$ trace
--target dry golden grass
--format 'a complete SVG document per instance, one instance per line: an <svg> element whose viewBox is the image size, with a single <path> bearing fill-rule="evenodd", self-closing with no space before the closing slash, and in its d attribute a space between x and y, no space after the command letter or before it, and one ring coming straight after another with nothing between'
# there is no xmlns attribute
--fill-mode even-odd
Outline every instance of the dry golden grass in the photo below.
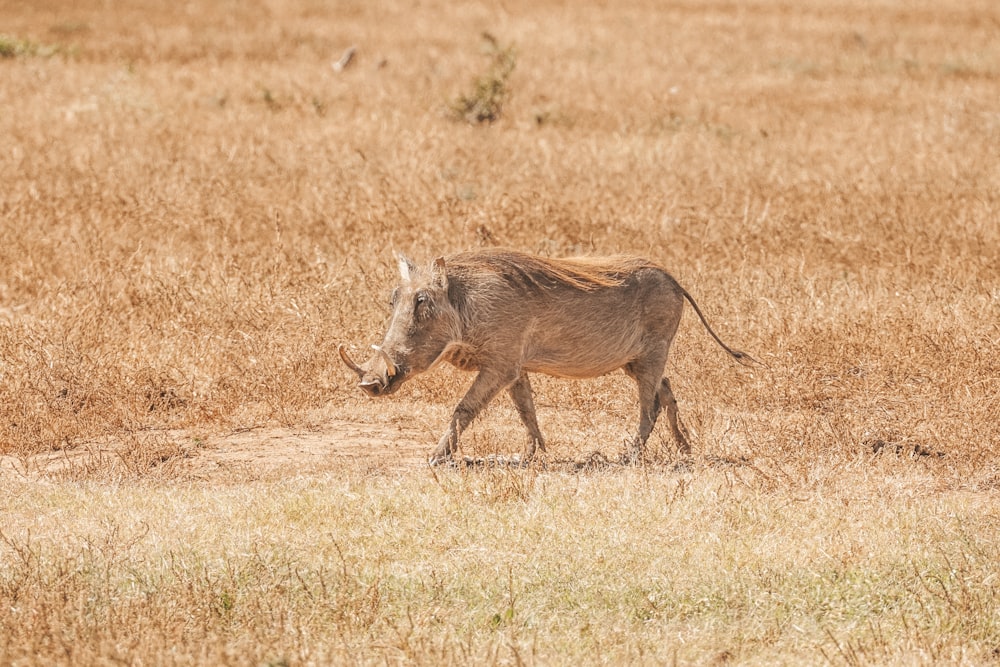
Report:
<svg viewBox="0 0 1000 667"><path fill-rule="evenodd" d="M0 2L0 642L0 663L269 663L378 662L985 663L1000 656L1000 607L996 598L1000 432L1000 11L994 2L658 2L461 4L279 2L38 2ZM553 255L632 252L661 261L693 293L723 338L767 364L751 371L732 365L691 317L686 318L667 366L696 455L680 463L662 426L653 434L649 466L633 471L602 464L619 453L636 417L633 388L620 374L578 384L539 378L534 386L550 458L531 470L426 471L419 462L439 435L470 377L442 369L381 402L360 396L336 356L339 342L367 345L382 336L395 249L423 258L493 243ZM454 121L454 109L492 74L498 45L515 58L499 118L483 127ZM514 411L499 400L464 438L466 454L514 453L524 440ZM330 66L353 44L357 55L343 72Z"/></svg>
<svg viewBox="0 0 1000 667"><path fill-rule="evenodd" d="M790 494L751 470L702 466L673 477L641 470L560 474L505 470L442 474L434 481L425 471L389 477L345 472L247 484L24 484L6 488L4 512L0 656L8 663L290 664L371 663L553 664L776 663L980 664L994 660L1000 624L996 584L1000 534L994 494L937 491L927 479L915 480L909 463L865 460L838 471L822 466L827 483Z"/></svg>

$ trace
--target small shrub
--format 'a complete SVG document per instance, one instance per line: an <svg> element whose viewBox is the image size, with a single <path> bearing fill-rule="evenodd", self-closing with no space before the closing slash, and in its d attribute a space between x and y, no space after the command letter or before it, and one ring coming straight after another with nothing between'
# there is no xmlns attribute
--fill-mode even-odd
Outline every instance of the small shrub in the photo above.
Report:
<svg viewBox="0 0 1000 667"><path fill-rule="evenodd" d="M27 56L49 56L56 52L56 48L51 46L40 45L25 39L21 39L8 35L0 34L0 59L9 59Z"/></svg>
<svg viewBox="0 0 1000 667"><path fill-rule="evenodd" d="M458 97L451 105L452 118L474 124L493 123L501 117L504 106L510 97L509 78L516 66L516 56L513 44L502 49L492 36L484 35L488 42L491 59L490 69L475 81L472 92Z"/></svg>
<svg viewBox="0 0 1000 667"><path fill-rule="evenodd" d="M18 56L23 48L23 42L20 41L5 35L0 35L0 58L13 58Z"/></svg>

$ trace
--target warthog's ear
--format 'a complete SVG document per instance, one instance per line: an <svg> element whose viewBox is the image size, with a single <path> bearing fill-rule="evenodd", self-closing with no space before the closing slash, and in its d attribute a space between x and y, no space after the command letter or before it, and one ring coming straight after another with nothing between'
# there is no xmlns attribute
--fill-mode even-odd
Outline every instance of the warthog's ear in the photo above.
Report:
<svg viewBox="0 0 1000 667"><path fill-rule="evenodd" d="M415 264L408 258L401 254L396 254L398 262L399 270L402 280L406 282L409 282L416 270Z"/></svg>
<svg viewBox="0 0 1000 667"><path fill-rule="evenodd" d="M435 258L432 268L432 274L431 278L432 286L437 289L446 290L448 286L448 280L446 272L446 266L444 257Z"/></svg>

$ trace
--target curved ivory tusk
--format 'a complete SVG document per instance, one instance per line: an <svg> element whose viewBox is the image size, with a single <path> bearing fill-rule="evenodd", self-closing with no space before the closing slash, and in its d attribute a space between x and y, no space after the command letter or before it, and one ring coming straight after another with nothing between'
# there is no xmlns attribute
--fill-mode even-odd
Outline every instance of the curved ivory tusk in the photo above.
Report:
<svg viewBox="0 0 1000 667"><path fill-rule="evenodd" d="M380 346L372 345L372 347L383 359L387 368L387 376L391 378L395 376L397 371L395 365L392 361L389 356Z"/></svg>
<svg viewBox="0 0 1000 667"><path fill-rule="evenodd" d="M338 349L341 358L346 365L360 377L364 375L365 371L352 360L349 356L344 345L340 345Z"/></svg>

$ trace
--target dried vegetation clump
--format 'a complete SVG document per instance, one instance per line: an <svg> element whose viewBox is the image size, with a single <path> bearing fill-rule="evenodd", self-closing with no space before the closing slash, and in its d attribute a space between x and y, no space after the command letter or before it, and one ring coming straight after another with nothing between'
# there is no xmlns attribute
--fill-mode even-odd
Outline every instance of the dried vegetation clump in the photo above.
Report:
<svg viewBox="0 0 1000 667"><path fill-rule="evenodd" d="M153 3L137 0L115 4L55 2L6 6L0 51L0 662L318 662L354 659L371 662L684 662L985 663L1000 647L995 582L1000 435L1000 153L998 7L992 2L675 4L507 2L503 8L359 3ZM752 371L733 365L689 316L682 324L667 367L696 455L679 461L661 424L639 471L615 464L635 419L634 387L622 374L576 383L540 377L533 385L550 457L527 471L493 466L428 475L418 462L439 435L470 377L446 368L413 382L394 399L375 402L356 392L336 353L338 343L377 344L387 317L395 249L423 259L484 245L503 245L547 255L634 252L666 265L693 294L722 338L764 362ZM463 437L464 456L487 459L519 452L524 436L514 410L501 398ZM273 434L327 433L322 473L296 460ZM385 464L404 443L414 456ZM484 72L483 33L494 35ZM279 452L285 468L261 471ZM246 459L228 456L237 437ZM333 67L355 45L350 66Z"/></svg>
<svg viewBox="0 0 1000 667"><path fill-rule="evenodd" d="M509 79L516 66L516 57L514 45L502 49L493 36L486 32L482 35L488 46L488 54L491 62L488 71L476 79L471 92L462 94L454 101L451 108L453 117L474 124L493 123L500 119L504 106L509 100L511 93Z"/></svg>

